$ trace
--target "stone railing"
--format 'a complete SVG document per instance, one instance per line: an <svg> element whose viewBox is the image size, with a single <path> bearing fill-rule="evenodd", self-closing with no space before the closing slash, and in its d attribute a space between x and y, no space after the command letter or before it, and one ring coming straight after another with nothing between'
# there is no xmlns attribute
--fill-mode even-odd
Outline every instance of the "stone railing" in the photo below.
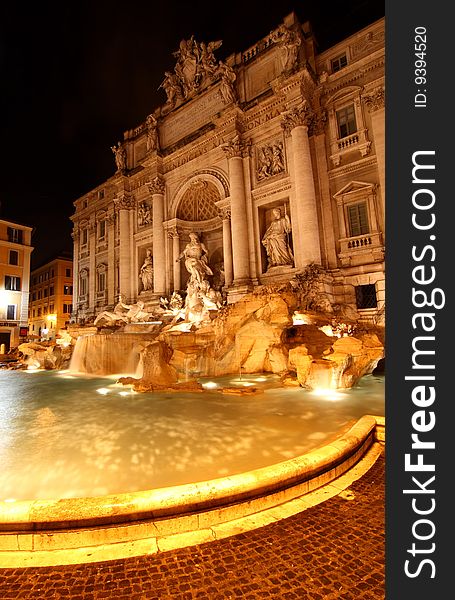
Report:
<svg viewBox="0 0 455 600"><path fill-rule="evenodd" d="M267 36L251 47L242 53L241 57L242 63L246 63L253 59L253 58L274 44L271 36Z"/></svg>
<svg viewBox="0 0 455 600"><path fill-rule="evenodd" d="M330 158L335 166L339 165L343 154L353 151L359 151L362 157L368 154L370 150L371 143L367 138L367 130L363 129L345 137L333 140L331 144L331 154Z"/></svg>
<svg viewBox="0 0 455 600"><path fill-rule="evenodd" d="M382 246L382 237L380 232L371 233L365 234L358 236L340 239L341 253L350 253L370 247L378 247Z"/></svg>

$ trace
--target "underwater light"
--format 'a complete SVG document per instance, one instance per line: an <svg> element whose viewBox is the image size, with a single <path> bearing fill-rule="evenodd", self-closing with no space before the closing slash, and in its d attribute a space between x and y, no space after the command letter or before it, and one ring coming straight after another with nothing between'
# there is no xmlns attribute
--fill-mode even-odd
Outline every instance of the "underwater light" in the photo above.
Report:
<svg viewBox="0 0 455 600"><path fill-rule="evenodd" d="M208 381L210 382L203 383L202 386L203 388L207 389L211 389L218 388L218 384L212 381Z"/></svg>
<svg viewBox="0 0 455 600"><path fill-rule="evenodd" d="M104 395L108 394L111 391L107 388L99 388L95 391L98 393Z"/></svg>
<svg viewBox="0 0 455 600"><path fill-rule="evenodd" d="M345 394L334 389L328 388L314 388L311 393L314 395L322 397L327 400L332 401L338 401L344 398Z"/></svg>

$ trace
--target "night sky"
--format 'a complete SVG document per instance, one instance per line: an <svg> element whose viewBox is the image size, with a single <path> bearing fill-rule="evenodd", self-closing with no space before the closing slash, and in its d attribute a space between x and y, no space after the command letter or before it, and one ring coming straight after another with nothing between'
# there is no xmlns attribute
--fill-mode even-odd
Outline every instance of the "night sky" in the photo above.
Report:
<svg viewBox="0 0 455 600"><path fill-rule="evenodd" d="M25 5L15 2L4 3L0 13L0 56L2 120L2 184L0 190L0 217L34 226L32 268L60 251L72 249L70 216L74 213L73 201L115 173L114 158L110 147L123 138L123 132L140 124L152 110L167 100L164 91L157 89L163 80L165 70L173 70L176 60L172 53L177 50L181 39L188 39L193 33L197 41L224 40L215 57L222 60L232 53L242 51L266 35L280 23L285 15L295 10L301 21L310 19L321 51L384 15L384 0L347 0L340 2L303 0L269 2L249 1L202 2L92 0L62 1L42 1Z"/></svg>

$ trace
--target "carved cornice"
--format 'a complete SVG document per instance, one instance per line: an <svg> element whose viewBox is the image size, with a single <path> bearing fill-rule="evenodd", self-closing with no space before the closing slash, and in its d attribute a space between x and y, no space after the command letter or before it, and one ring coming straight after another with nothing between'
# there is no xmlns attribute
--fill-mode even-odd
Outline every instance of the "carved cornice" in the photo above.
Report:
<svg viewBox="0 0 455 600"><path fill-rule="evenodd" d="M153 180L147 183L149 190L152 195L158 194L163 195L165 191L165 181L162 177L158 176L156 176Z"/></svg>
<svg viewBox="0 0 455 600"><path fill-rule="evenodd" d="M288 136L294 128L298 126L310 126L312 121L313 112L308 102L304 100L301 105L295 107L283 113L281 125L282 128L285 132Z"/></svg>
<svg viewBox="0 0 455 600"><path fill-rule="evenodd" d="M136 207L136 202L133 196L125 195L127 194L123 194L114 199L114 205L117 210L132 210Z"/></svg>
<svg viewBox="0 0 455 600"><path fill-rule="evenodd" d="M237 135L229 141L221 145L221 147L225 153L228 159L236 157L246 157L250 155L251 144L251 140L241 140L239 136Z"/></svg>
<svg viewBox="0 0 455 600"><path fill-rule="evenodd" d="M383 86L379 86L370 93L363 96L363 100L366 106L370 113L384 108L385 104L385 90Z"/></svg>

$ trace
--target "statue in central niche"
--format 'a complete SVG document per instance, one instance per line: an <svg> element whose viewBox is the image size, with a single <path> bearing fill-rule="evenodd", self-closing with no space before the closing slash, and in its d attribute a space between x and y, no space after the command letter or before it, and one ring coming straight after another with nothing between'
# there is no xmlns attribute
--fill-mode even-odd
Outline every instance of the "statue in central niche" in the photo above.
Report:
<svg viewBox="0 0 455 600"><path fill-rule="evenodd" d="M176 261L179 261L185 258L185 266L190 275L190 281L192 284L196 283L199 287L208 275L214 275L208 264L208 252L206 247L199 239L198 235L192 231L189 235L190 240Z"/></svg>
<svg viewBox="0 0 455 600"><path fill-rule="evenodd" d="M189 235L190 240L176 260L178 262L184 259L186 268L190 276L187 283L187 293L184 306L181 309L175 316L171 326L184 331L193 325L197 327L210 319L209 311L219 309L222 304L221 294L213 289L208 281L208 277L214 274L208 263L208 251L205 245L200 241L199 236L192 231ZM184 318L184 322L179 325L175 325L180 318Z"/></svg>

